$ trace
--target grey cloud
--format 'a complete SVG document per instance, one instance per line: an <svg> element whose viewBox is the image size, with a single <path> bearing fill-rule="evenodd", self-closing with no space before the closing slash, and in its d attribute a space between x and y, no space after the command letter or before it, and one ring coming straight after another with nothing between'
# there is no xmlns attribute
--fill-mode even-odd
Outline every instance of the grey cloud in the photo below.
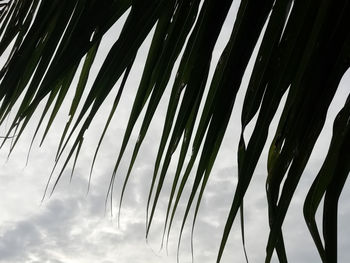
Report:
<svg viewBox="0 0 350 263"><path fill-rule="evenodd" d="M94 262L98 259L106 259L112 256L119 258L118 262L125 262L133 246L141 247L146 245L144 216L140 217L141 209L136 208L139 202L125 202L123 208L121 229L117 229L115 216L111 219L109 215L104 216L104 200L106 192L93 190L90 194L86 196L86 188L81 186L87 183L86 178L81 176L79 168L70 185L65 178L59 185L55 191L52 198L47 200L32 214L21 220L12 222L13 227L3 226L1 231L2 235L0 242L1 256L4 263L15 262L33 262L37 261L42 262L66 262L59 255L63 255L73 261L76 259L89 258L90 262ZM146 249L140 249L132 258L137 262L141 262L141 258L148 258ZM144 185L139 185L138 181L132 181L133 187L142 189ZM101 175L92 187L105 180Z"/></svg>
<svg viewBox="0 0 350 263"><path fill-rule="evenodd" d="M20 222L14 226L4 233L0 238L0 261L6 262L6 260L11 259L15 259L19 260L25 255L26 251L30 251L41 243L43 239L43 237L36 225L31 222Z"/></svg>

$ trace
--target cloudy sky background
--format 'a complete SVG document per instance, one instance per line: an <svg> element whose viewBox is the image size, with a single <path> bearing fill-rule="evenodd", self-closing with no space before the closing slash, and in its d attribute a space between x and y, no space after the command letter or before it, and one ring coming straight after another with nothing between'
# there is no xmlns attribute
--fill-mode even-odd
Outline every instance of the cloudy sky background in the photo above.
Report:
<svg viewBox="0 0 350 263"><path fill-rule="evenodd" d="M98 262L108 263L139 262L176 262L177 243L181 216L185 203L181 204L172 230L167 254L166 249L160 250L161 236L166 208L167 195L174 170L174 163L169 171L169 181L166 185L161 198L148 242L145 239L145 211L149 185L165 114L169 89L165 95L153 121L134 167L122 207L120 227L117 226L117 205L119 201L120 187L130 159L132 147L136 141L139 123L136 128L118 173L114 195L114 206L112 215L108 206L105 212L105 199L111 174L121 143L131 106L142 71L147 49L152 38L148 37L140 51L130 76L118 110L104 140L95 165L89 194L86 195L91 162L101 132L113 102L117 89L112 92L85 136L84 142L71 183L70 179L71 165L67 168L52 196L41 202L47 180L54 163L54 158L61 133L67 118L70 101L67 100L42 148L37 148L39 139L34 146L26 167L26 159L31 139L36 125L34 120L7 161L8 144L0 151L0 209L0 262L12 263L16 262L83 263ZM245 77L235 105L234 112L205 193L195 229L194 244L194 262L215 262L219 244L237 180L236 152L240 130L240 112L247 81ZM329 144L333 118L343 105L349 91L350 73L346 73L330 109L326 124L303 176L292 203L283 227L287 252L291 262L320 262L317 252L303 220L302 207L304 198L321 165ZM268 235L267 208L265 193L266 163L266 149L256 170L252 183L247 193L245 204L246 244L250 262L262 262L265 254L265 247ZM350 231L347 222L350 218L350 187L348 182L344 188L339 207L339 262L350 262L349 241ZM244 262L239 223L237 219L224 252L222 262ZM120 31L120 25L115 25L104 39L96 62L92 72L92 77L96 75L106 53ZM233 6L213 55L214 66L231 32L231 25L237 10L237 1ZM190 245L190 233L191 219L185 229L180 249L180 262L191 262ZM0 134L5 134L6 126L0 128ZM276 127L276 119L271 128L271 135ZM37 112L36 121L41 116Z"/></svg>

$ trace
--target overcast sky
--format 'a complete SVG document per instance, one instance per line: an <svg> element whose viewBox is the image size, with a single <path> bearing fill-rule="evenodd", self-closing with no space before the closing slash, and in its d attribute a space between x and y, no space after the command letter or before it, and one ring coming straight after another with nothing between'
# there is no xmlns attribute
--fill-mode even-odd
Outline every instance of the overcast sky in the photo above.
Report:
<svg viewBox="0 0 350 263"><path fill-rule="evenodd" d="M119 149L133 98L141 75L147 48L150 41L149 36L140 51L127 84L127 88L113 122L102 145L94 170L89 194L86 195L91 161L103 126L115 96L116 90L109 97L85 136L84 144L71 182L69 180L71 167L67 168L52 196L41 202L47 180L53 166L55 154L63 126L67 119L69 100L65 105L43 146L38 148L38 140L33 148L27 167L25 164L29 146L36 123L31 124L8 160L7 159L7 145L0 151L0 263L35 262L61 263L100 262L106 263L147 262L176 262L176 254L180 216L176 220L169 243L168 256L165 249L160 250L161 236L166 208L166 195L162 196L147 244L145 238L145 209L149 185L166 109L167 96L165 95L142 147L130 179L122 209L120 227L117 226L117 204L119 200L120 186L126 171L132 148L128 148L118 173L116 187L114 194L114 208L112 216L108 207L105 214L105 199L109 181ZM204 263L215 262L219 244L237 180L236 152L240 129L239 121L245 85L248 80L245 78L241 90L238 95L234 112L205 193L195 229L194 244L194 261ZM348 72L344 77L329 112L326 124L309 162L288 213L283 227L287 252L290 262L320 262L317 252L303 220L302 207L305 195L320 167L327 150L331 134L332 120L343 104L349 91L350 73ZM256 169L254 178L246 196L245 207L246 241L250 262L263 262L268 232L267 211L265 192L266 164L266 149ZM350 229L347 222L350 218L350 187L348 182L344 188L339 207L339 262L350 262ZM222 262L244 262L239 225L237 219L224 252ZM104 39L98 58L92 72L94 77L108 49L117 36L121 26L115 25ZM180 254L180 262L191 262L190 245L190 220L185 229ZM231 31L231 26L226 23L214 53L213 60L217 61ZM229 18L232 22L237 10L237 4L232 7ZM130 142L130 147L136 142L139 123ZM1 134L5 133L6 126L0 128ZM270 131L277 125L275 121ZM170 174L174 172L174 163ZM169 190L169 184L164 187Z"/></svg>

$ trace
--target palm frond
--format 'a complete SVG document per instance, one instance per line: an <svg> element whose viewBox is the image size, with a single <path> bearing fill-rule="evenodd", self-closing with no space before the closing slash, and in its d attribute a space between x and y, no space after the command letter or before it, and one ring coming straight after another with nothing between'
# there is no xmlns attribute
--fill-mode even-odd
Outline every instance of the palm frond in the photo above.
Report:
<svg viewBox="0 0 350 263"><path fill-rule="evenodd" d="M232 31L211 79L209 75L214 48L233 1L195 0L98 0L10 0L0 2L0 53L6 61L0 71L0 125L4 122L16 104L15 115L1 145L15 132L11 152L42 101L47 100L33 137L32 144L40 128L44 128L42 144L70 89L75 90L69 112L69 117L58 145L54 169L65 152L67 156L54 184L53 190L74 153L74 167L84 139L84 134L118 80L122 81L93 158L90 176L102 141L124 91L128 88L125 84L141 44L152 31L153 37L121 147L111 178L108 194L112 195L116 174L132 133L143 109L147 105L122 190L121 206L128 179L154 115L167 86L172 87L147 202L147 237L173 154L182 144L167 208L163 237L169 234L179 202L195 163L199 162L181 225L180 238L192 206L195 205L193 224L194 228L199 208L210 174L229 122L237 93L241 87L242 79L255 48L258 52L245 95L241 117L241 134L237 151L238 165L238 182L230 209L218 255L219 263L237 213L241 212L243 230L243 200L266 142L270 125L285 93L287 97L269 152L266 185L270 230L265 261L269 263L275 249L280 262L288 262L283 240L282 225L294 193L325 122L328 109L342 77L350 64L349 1L315 0L242 0L235 20L231 21ZM350 169L349 140L349 98L335 120L332 140L328 154L305 200L304 211L305 219L323 262L337 262L337 202ZM117 41L113 44L85 98L81 95L86 91L88 78L103 36L124 13L128 15ZM315 213L324 195L323 239L320 235L315 220ZM245 130L256 115L257 120L249 141L244 138ZM77 85L71 84L76 73L80 77ZM171 73L176 70L175 81L171 82ZM178 58L180 62L177 70L175 66ZM46 114L49 122L43 124ZM204 97L206 86L209 92Z"/></svg>

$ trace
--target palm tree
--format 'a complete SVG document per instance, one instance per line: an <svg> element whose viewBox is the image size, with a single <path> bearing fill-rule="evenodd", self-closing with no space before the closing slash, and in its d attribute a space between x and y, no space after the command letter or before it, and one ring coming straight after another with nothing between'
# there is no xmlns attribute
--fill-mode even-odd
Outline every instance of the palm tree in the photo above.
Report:
<svg viewBox="0 0 350 263"><path fill-rule="evenodd" d="M233 0L214 1L210 0L89 0L1 0L0 5L0 53L11 50L0 72L0 124L4 123L14 106L18 105L2 145L12 136L11 152L42 100L47 99L35 136L52 107L41 143L42 144L70 88L75 90L69 113L69 118L58 145L54 168L64 153L68 154L54 184L54 189L70 159L74 157L74 166L82 144L85 132L109 93L120 78L121 83L94 157L93 163L124 89L128 88L125 83L139 48L148 34L153 36L118 158L111 179L108 193L111 197L116 173L132 132L142 110L149 101L122 190L122 195L141 145L167 84L172 87L147 204L147 235L150 228L156 205L174 152L181 141L181 148L167 210L164 234L169 233L178 203L195 161L199 162L183 219L181 231L194 204L194 222L212 168L223 138L244 73L257 44L258 52L245 95L241 117L241 134L237 151L238 165L238 181L222 238L217 260L219 262L233 223L239 211L243 220L243 201L269 133L269 127L284 94L287 96L274 138L270 146L267 168L266 192L268 203L270 231L266 253L267 263L275 250L281 262L287 262L283 239L282 224L295 191L326 118L327 111L342 77L350 64L350 1L314 0L242 0L236 18L232 23L232 32L217 64L212 78L207 78L214 48ZM327 155L305 199L304 218L323 262L337 262L337 203L350 169L350 102L349 97L334 121L333 134ZM102 37L123 14L128 14L118 39L111 48L85 100L81 97L86 88L87 79ZM323 237L319 232L314 216L323 198ZM251 138L245 141L243 133L255 115L257 119ZM80 77L77 85L70 85L76 73ZM174 83L169 83L170 75L176 70ZM207 96L202 95L208 83L209 89ZM180 63L177 69L173 66L179 57ZM205 107L199 112L201 102ZM83 59L83 68L78 67Z"/></svg>

